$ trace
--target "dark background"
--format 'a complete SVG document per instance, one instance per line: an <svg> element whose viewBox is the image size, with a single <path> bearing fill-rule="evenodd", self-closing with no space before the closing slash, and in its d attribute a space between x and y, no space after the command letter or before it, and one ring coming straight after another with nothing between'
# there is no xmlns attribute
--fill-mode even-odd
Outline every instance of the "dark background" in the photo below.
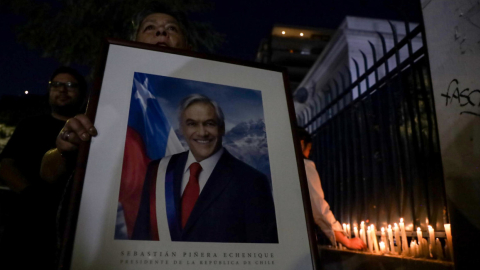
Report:
<svg viewBox="0 0 480 270"><path fill-rule="evenodd" d="M221 47L216 50L215 54L253 61L261 39L269 35L274 24L284 24L289 25L336 29L347 15L387 19L417 21L421 20L420 1L394 0L345 0L329 1L325 0L283 1L266 0L262 1L249 0L239 1L211 0L214 5L211 11L193 15L192 19L211 23L214 29L222 34L225 40ZM24 95L25 90L37 95L44 94L49 76L60 63L53 58L43 58L40 50L29 50L26 44L19 44L16 40L15 27L22 24L25 20L23 16L14 14L4 7L0 11L0 34L1 38L0 47L0 95ZM84 75L90 74L90 67L76 65L72 63L73 68L78 68ZM57 2L52 0L43 0L47 2Z"/></svg>

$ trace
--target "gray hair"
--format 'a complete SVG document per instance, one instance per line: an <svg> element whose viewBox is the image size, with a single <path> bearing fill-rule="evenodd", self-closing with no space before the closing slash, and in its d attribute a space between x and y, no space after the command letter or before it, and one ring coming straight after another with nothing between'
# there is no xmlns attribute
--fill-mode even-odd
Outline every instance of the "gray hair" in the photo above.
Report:
<svg viewBox="0 0 480 270"><path fill-rule="evenodd" d="M208 97L204 95L198 94L191 94L183 99L180 103L179 108L179 123L181 123L182 115L185 110L190 106L196 103L202 103L209 104L213 106L219 122L219 127L224 129L225 127L224 114L220 106L214 101Z"/></svg>

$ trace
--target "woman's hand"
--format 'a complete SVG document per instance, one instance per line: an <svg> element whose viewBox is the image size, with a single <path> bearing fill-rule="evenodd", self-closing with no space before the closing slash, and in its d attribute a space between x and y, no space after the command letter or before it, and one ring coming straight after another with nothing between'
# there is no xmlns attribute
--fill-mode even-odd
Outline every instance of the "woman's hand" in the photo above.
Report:
<svg viewBox="0 0 480 270"><path fill-rule="evenodd" d="M358 250L366 249L367 246L366 245L361 239L356 237L350 239L345 236L342 231L334 231L336 241L342 244L349 249Z"/></svg>
<svg viewBox="0 0 480 270"><path fill-rule="evenodd" d="M79 145L83 141L89 141L92 136L97 136L97 131L87 116L83 114L81 114L69 119L57 137L56 141L56 145L58 150L62 155L65 153L71 153L77 150Z"/></svg>
<svg viewBox="0 0 480 270"><path fill-rule="evenodd" d="M353 238L349 239L347 238L345 245L347 248L357 250L361 250L366 248L366 244L359 238Z"/></svg>
<svg viewBox="0 0 480 270"><path fill-rule="evenodd" d="M56 142L57 147L48 151L43 157L40 170L40 175L46 182L53 183L59 180L63 176L71 172L71 165L79 145L83 141L89 141L91 137L97 135L97 131L89 119L85 115L81 114L69 119L57 137Z"/></svg>

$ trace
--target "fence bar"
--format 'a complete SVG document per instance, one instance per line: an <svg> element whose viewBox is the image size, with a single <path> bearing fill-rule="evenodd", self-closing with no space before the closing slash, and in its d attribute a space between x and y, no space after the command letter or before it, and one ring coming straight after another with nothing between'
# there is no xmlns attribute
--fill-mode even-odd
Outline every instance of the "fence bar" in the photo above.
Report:
<svg viewBox="0 0 480 270"><path fill-rule="evenodd" d="M399 41L395 25L389 22L392 29L393 47L387 51L385 38L381 33L377 33L381 42L380 57L373 43L369 41L373 62L369 67L367 55L361 51L365 72L361 75L358 61L351 57L352 71L347 67L334 78L327 82L324 89L313 95L313 100L298 117L303 127L311 131L314 139L314 158L321 177L326 199L330 204L335 215L340 222L358 226L363 221L374 223L379 227L398 222L400 217L404 218L407 225L414 229L420 225L425 232L427 223L434 226L437 231L442 231L443 223L449 219L443 212L446 207L446 203L432 91L428 71L427 51L424 46L413 52L412 39L424 34L422 25L411 31L407 22L405 26L406 32L405 38ZM399 52L408 49L408 55L401 61ZM385 73L380 79L379 68L385 68ZM354 99L348 99L354 91L359 95ZM352 72L356 73L356 80L352 81Z"/></svg>

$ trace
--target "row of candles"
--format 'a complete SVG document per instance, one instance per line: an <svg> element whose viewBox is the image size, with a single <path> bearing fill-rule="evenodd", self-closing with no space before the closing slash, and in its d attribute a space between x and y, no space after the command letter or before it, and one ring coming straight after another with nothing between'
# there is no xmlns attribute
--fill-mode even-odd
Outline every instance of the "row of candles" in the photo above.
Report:
<svg viewBox="0 0 480 270"><path fill-rule="evenodd" d="M367 244L369 252L380 254L398 255L403 257L430 258L444 260L452 260L453 256L452 240L450 224L445 224L446 241L445 242L445 254L440 240L435 237L434 229L429 224L428 229L428 240L423 237L423 233L419 227L416 232L417 240L413 239L408 243L404 222L401 217L399 224L394 223L394 228L389 224L386 230L383 226L380 232L380 241L378 241L376 227L372 224L366 227L364 220L360 225L360 230L354 225L353 230L354 236L361 238L363 242ZM343 224L344 231L346 232L348 239L352 236L350 224ZM340 243L339 248L343 249Z"/></svg>

